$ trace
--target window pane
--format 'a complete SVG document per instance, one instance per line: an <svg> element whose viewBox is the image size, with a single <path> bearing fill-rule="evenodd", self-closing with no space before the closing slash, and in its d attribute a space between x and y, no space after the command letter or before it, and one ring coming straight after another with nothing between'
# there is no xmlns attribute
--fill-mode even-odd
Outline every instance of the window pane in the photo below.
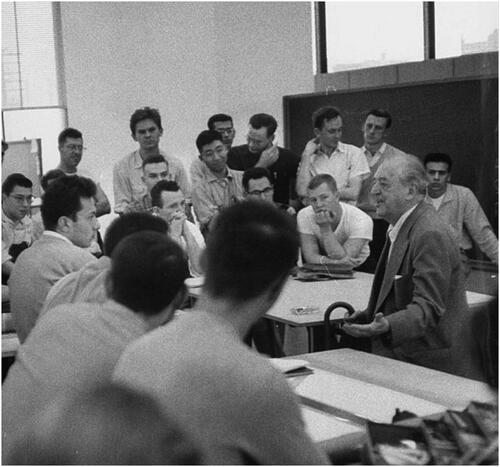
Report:
<svg viewBox="0 0 500 467"><path fill-rule="evenodd" d="M435 2L436 39L436 58L440 58L492 51L498 51L498 17L499 11L497 2Z"/></svg>
<svg viewBox="0 0 500 467"><path fill-rule="evenodd" d="M59 134L67 125L66 109L56 108L45 109L42 108L38 109L12 110L2 112L5 133L3 135L4 141L16 141L36 139L41 139L42 166L44 172L56 167L59 162L59 156L57 139Z"/></svg>
<svg viewBox="0 0 500 467"><path fill-rule="evenodd" d="M412 61L424 60L423 20L423 2L326 2L326 25L328 72L332 72L379 66Z"/></svg>
<svg viewBox="0 0 500 467"><path fill-rule="evenodd" d="M62 104L59 100L54 33L53 11L51 2L2 2L2 86L3 108L10 108L53 106Z"/></svg>

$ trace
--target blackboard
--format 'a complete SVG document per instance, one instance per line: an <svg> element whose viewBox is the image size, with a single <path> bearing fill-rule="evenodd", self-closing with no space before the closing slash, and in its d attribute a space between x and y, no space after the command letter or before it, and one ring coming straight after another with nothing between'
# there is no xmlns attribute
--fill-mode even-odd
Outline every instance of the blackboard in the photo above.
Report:
<svg viewBox="0 0 500 467"><path fill-rule="evenodd" d="M422 158L429 152L446 152L453 158L452 183L469 187L476 195L497 234L498 224L498 77L491 78L452 80L419 84L397 85L377 88L350 90L283 97L284 114L285 147L301 155L307 141L313 137L311 115L317 108L327 105L333 105L339 108L343 115L343 141L361 147L363 140L361 129L365 113L372 108L385 108L392 114L393 122L387 141L400 149Z"/></svg>

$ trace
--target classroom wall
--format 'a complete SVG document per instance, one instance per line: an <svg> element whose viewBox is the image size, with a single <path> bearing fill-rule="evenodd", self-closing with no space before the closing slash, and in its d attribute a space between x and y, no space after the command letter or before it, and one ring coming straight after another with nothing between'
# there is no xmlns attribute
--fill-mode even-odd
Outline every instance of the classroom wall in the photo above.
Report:
<svg viewBox="0 0 500 467"><path fill-rule="evenodd" d="M194 140L211 114L221 111L233 115L237 132L236 143L245 143L246 124L250 115L259 112L272 113L281 125L278 138L282 140L282 95L312 92L314 87L311 34L311 7L309 2L254 2L250 3L208 2L61 2L62 34L68 116L68 124L83 130L87 150L81 167L93 170L99 177L103 187L112 201L112 168L114 163L136 147L128 127L129 118L134 109L146 105L159 108L163 118L164 135L161 146L170 153L182 159L187 167L196 155Z"/></svg>

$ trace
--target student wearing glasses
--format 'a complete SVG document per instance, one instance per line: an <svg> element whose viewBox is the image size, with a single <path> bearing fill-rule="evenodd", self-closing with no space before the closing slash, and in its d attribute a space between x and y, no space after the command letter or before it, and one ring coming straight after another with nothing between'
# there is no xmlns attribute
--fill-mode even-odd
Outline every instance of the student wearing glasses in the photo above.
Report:
<svg viewBox="0 0 500 467"><path fill-rule="evenodd" d="M83 135L79 130L72 128L67 128L58 135L58 148L60 155L60 161L57 169L61 170L66 175L77 175L92 179L96 185L96 194L95 198L96 204L96 213L97 217L110 213L111 209L108 197L103 190L95 176L87 171L82 170L78 167L82 159L84 149L83 142Z"/></svg>
<svg viewBox="0 0 500 467"><path fill-rule="evenodd" d="M262 167L253 167L245 171L242 178L242 182L244 190L245 197L249 199L260 199L273 204L278 208L293 216L297 213L294 208L284 203L275 202L273 199L274 193L274 181L270 172L266 169Z"/></svg>
<svg viewBox="0 0 500 467"><path fill-rule="evenodd" d="M32 182L22 174L18 173L13 173L6 178L2 185L2 284L6 281L10 275L17 257L21 252L32 244L33 239L32 235L33 231L32 221L29 215L31 203L33 198L32 193Z"/></svg>

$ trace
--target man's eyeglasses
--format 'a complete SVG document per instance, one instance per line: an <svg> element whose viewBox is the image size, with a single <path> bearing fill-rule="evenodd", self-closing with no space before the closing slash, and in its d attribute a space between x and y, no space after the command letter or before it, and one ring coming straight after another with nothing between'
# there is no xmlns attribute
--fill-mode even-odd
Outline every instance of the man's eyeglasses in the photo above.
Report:
<svg viewBox="0 0 500 467"><path fill-rule="evenodd" d="M248 194L252 196L260 196L263 194L271 194L269 193L273 192L273 187L267 187L262 190L254 190L249 192Z"/></svg>
<svg viewBox="0 0 500 467"><path fill-rule="evenodd" d="M232 128L220 128L216 130L218 132L223 135L226 134L231 134L233 132L234 128L230 127Z"/></svg>
<svg viewBox="0 0 500 467"><path fill-rule="evenodd" d="M14 200L20 204L26 202L30 205L33 201L34 197L30 195L29 196L17 195L10 195Z"/></svg>
<svg viewBox="0 0 500 467"><path fill-rule="evenodd" d="M67 144L66 147L67 148L72 151L78 150L79 151L83 151L87 149L84 147L85 146L72 144Z"/></svg>

